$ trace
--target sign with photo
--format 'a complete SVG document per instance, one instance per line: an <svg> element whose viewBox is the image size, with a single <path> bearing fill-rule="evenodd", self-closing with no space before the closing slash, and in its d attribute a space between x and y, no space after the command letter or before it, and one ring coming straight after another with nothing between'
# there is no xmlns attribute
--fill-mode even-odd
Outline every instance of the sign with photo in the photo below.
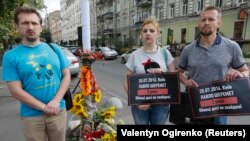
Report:
<svg viewBox="0 0 250 141"><path fill-rule="evenodd" d="M166 72L168 73L154 74L150 73L142 74L137 74L129 75L128 78L128 103L129 105L148 104L173 104L180 103L180 88L179 77L178 73L174 72Z"/></svg>
<svg viewBox="0 0 250 141"><path fill-rule="evenodd" d="M199 87L195 87L189 88L189 94L194 118L202 118L215 116L222 115L239 115L250 114L250 89L249 78L243 78L228 82L215 82L207 84L201 85Z"/></svg>

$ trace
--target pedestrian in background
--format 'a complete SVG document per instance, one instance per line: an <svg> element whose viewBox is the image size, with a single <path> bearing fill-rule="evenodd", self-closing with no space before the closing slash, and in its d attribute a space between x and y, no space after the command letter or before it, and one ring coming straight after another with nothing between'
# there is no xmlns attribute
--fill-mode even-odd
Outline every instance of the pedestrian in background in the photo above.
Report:
<svg viewBox="0 0 250 141"><path fill-rule="evenodd" d="M146 19L142 25L142 29L140 35L141 41L142 39L143 46L132 53L129 58L126 64L127 69L124 84L124 88L127 93L128 91L127 76L132 74L155 73L160 73L168 71L175 72L175 66L173 62L173 58L170 52L166 49L167 55L167 60L165 60L162 51L161 47L156 44L157 40L160 36L160 31L158 22L154 19L150 18ZM135 124L146 125L155 124L165 124L168 117L169 109L169 104L157 104L153 105L147 104L141 105L131 106L132 113Z"/></svg>
<svg viewBox="0 0 250 141"><path fill-rule="evenodd" d="M233 81L234 80L241 77L249 76L249 70L245 63L241 50L239 46L236 42L221 36L217 32L220 27L222 23L221 18L222 14L220 9L214 6L210 6L203 9L201 13L198 25L200 32L200 37L184 48L180 57L179 69L180 79L183 84L188 87L197 87L201 84L219 80ZM206 123L217 124L227 124L227 116L218 116L220 117L208 118L201 121L197 120L191 121L195 124L206 124L202 121L207 121ZM188 77L185 76L184 71L188 71Z"/></svg>
<svg viewBox="0 0 250 141"><path fill-rule="evenodd" d="M21 102L20 114L21 118L21 123L24 135L27 141L65 141L66 135L66 126L67 114L65 108L65 102L63 97L70 84L70 73L68 68L69 64L60 47L53 43L54 51L46 43L40 42L40 34L42 30L42 19L39 13L34 9L26 7L20 7L16 9L14 17L16 27L23 40L21 45L5 54L3 58L2 78L7 84L9 90L13 97L14 97Z"/></svg>

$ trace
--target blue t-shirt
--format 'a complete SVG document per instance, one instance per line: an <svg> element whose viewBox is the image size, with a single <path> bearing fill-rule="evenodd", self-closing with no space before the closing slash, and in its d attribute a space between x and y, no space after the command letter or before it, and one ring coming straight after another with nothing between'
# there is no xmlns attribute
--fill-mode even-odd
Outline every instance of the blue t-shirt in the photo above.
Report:
<svg viewBox="0 0 250 141"><path fill-rule="evenodd" d="M21 81L23 89L37 99L46 104L52 100L59 88L61 82L62 76L62 70L69 66L69 61L68 61L60 47L55 44L53 44L55 51L53 51L46 43L42 43L34 47L30 47L23 45L19 45L19 47L9 51L4 54L3 60L2 75L2 79L7 82L14 81ZM32 108L25 104L21 103L20 115L24 117L29 117L41 115L44 113L42 111ZM60 103L60 108L63 109L65 108L65 101L62 99Z"/></svg>

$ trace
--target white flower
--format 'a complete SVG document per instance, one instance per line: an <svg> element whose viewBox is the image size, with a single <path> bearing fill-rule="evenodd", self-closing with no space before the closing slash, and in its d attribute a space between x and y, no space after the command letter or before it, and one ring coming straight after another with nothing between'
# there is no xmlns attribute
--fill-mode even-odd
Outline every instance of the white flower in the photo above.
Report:
<svg viewBox="0 0 250 141"><path fill-rule="evenodd" d="M120 99L116 97L111 97L111 99L110 97L106 103L106 107L116 106L114 107L117 109L122 109L123 105Z"/></svg>

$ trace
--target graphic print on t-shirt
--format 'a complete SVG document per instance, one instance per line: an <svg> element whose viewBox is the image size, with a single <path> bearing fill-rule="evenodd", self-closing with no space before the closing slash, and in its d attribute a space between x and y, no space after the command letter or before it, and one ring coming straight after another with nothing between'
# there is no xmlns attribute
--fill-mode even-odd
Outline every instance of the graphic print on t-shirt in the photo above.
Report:
<svg viewBox="0 0 250 141"><path fill-rule="evenodd" d="M44 52L38 55L32 54L28 56L29 60L27 63L28 64L30 64L34 70L37 78L38 80L42 80L44 78L48 80L53 76L52 66L51 64L47 64L39 63L38 61L40 57L48 57L48 52Z"/></svg>
<svg viewBox="0 0 250 141"><path fill-rule="evenodd" d="M160 68L160 66L157 62L153 62L149 59L143 63L142 64L144 67L145 72L148 73L149 73L148 70L152 68Z"/></svg>

